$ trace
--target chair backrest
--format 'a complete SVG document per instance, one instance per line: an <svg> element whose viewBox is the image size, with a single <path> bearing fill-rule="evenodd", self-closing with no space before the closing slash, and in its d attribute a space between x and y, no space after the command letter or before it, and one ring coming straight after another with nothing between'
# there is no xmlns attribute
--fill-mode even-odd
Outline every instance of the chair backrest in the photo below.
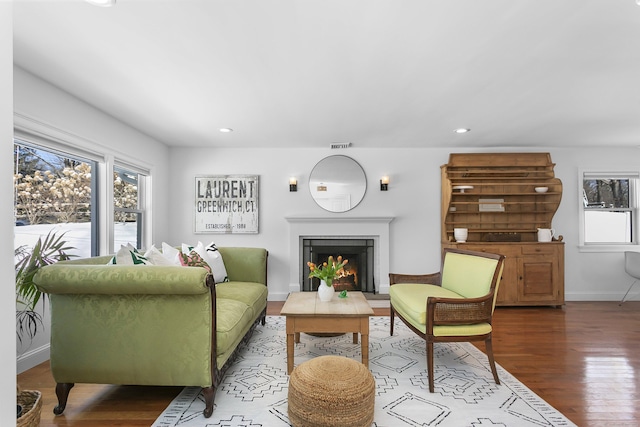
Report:
<svg viewBox="0 0 640 427"><path fill-rule="evenodd" d="M441 278L441 286L467 298L474 298L484 296L490 292L492 287L496 287L499 279L504 257L500 255L473 252L450 249L445 249Z"/></svg>
<svg viewBox="0 0 640 427"><path fill-rule="evenodd" d="M627 274L628 274L636 279L640 279L640 252L626 251L625 254L625 270Z"/></svg>

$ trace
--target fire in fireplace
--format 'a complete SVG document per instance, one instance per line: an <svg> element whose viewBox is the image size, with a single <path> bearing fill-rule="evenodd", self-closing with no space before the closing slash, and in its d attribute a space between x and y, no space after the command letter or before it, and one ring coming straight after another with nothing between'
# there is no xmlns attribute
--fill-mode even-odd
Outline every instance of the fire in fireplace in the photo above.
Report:
<svg viewBox="0 0 640 427"><path fill-rule="evenodd" d="M318 265L327 261L329 256L336 258L340 255L349 261L344 269L345 273L334 282L335 291L358 291L375 293L374 274L374 239L336 238L329 239L303 239L303 262L302 275L303 291L311 291L316 290L320 282L315 278L308 278L309 272L306 262L310 261Z"/></svg>
<svg viewBox="0 0 640 427"><path fill-rule="evenodd" d="M343 269L343 273L335 279L333 283L336 291L340 291L344 290L351 291L361 291L358 279L358 254L346 253L340 253L344 259L350 260ZM317 266L328 261L329 256L331 256L335 259L339 255L332 253L319 253Z"/></svg>

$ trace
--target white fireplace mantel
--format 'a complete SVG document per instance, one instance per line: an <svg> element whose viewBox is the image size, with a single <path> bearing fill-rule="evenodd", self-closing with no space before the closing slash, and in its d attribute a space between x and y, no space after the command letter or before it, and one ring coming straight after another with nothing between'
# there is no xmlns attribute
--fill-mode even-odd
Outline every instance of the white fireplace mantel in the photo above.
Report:
<svg viewBox="0 0 640 427"><path fill-rule="evenodd" d="M375 217L371 216L363 217L326 217L293 216L285 218L289 224L289 249L290 255L289 259L294 260L290 266L290 275L289 292L301 292L301 274L300 267L303 262L302 240L312 238L369 238L374 240L374 279L376 286L376 292L383 294L388 294L389 288L389 279L390 241L389 237L390 231L390 224L394 217Z"/></svg>

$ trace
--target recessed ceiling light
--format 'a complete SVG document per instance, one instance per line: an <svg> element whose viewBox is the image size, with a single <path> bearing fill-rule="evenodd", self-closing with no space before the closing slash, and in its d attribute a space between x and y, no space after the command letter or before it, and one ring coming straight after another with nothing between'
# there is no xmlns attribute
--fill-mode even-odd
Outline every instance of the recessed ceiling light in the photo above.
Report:
<svg viewBox="0 0 640 427"><path fill-rule="evenodd" d="M459 128L454 130L455 133L461 134L469 132L471 130L468 128Z"/></svg>
<svg viewBox="0 0 640 427"><path fill-rule="evenodd" d="M223 133L228 133L233 132L233 129L229 128L220 128L219 131Z"/></svg>
<svg viewBox="0 0 640 427"><path fill-rule="evenodd" d="M89 3L96 6L105 7L111 7L115 5L116 1L117 0L85 0Z"/></svg>

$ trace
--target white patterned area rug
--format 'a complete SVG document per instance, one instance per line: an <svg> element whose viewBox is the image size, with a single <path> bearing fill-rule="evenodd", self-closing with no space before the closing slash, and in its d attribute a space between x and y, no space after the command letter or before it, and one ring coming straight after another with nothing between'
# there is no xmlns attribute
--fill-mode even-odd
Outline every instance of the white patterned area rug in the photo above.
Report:
<svg viewBox="0 0 640 427"><path fill-rule="evenodd" d="M426 344L397 319L393 338L389 336L389 316L370 318L370 358L369 367L376 381L374 427L430 426L479 427L576 426L572 422L540 398L501 367L497 368L502 385L495 385L485 354L469 343L435 344L435 393L429 393L426 366ZM216 393L213 415L207 419L202 415L204 403L198 387L186 387L151 427L271 427L290 426L287 413L288 378L286 364L285 317L268 316L265 327L258 325L248 345L243 348L231 366ZM295 346L295 364L323 355L341 355L360 361L360 344L353 344L351 334L334 337L318 337L301 334L301 342Z"/></svg>

